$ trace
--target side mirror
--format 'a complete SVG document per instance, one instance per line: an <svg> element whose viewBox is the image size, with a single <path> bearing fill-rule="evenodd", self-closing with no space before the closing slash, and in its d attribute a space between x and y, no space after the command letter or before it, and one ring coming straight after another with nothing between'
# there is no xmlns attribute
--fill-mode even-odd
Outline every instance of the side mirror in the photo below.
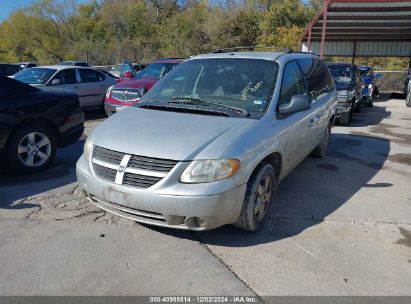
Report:
<svg viewBox="0 0 411 304"><path fill-rule="evenodd" d="M376 74L375 73L374 78L378 79L381 78L381 74Z"/></svg>
<svg viewBox="0 0 411 304"><path fill-rule="evenodd" d="M134 74L130 71L126 72L123 74L123 77L129 78L133 78L134 76Z"/></svg>
<svg viewBox="0 0 411 304"><path fill-rule="evenodd" d="M308 110L311 106L311 99L309 96L305 95L294 95L296 96L292 96L290 102L287 104L281 104L279 107L279 112L283 114L289 113L293 113Z"/></svg>
<svg viewBox="0 0 411 304"><path fill-rule="evenodd" d="M61 84L61 80L59 79L53 79L51 83L51 85L57 85Z"/></svg>

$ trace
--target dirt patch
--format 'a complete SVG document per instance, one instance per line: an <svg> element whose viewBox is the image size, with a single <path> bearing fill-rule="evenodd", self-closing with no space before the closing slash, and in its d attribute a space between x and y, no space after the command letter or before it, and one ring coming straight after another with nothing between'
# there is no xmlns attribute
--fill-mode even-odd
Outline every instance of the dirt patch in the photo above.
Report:
<svg viewBox="0 0 411 304"><path fill-rule="evenodd" d="M389 141L400 144L411 145L411 135L409 134L405 134L397 133L392 131L393 128L397 127L389 124L378 124L378 125L370 127L370 133L373 133L382 134L386 136L393 137L389 139L391 140Z"/></svg>
<svg viewBox="0 0 411 304"><path fill-rule="evenodd" d="M30 197L13 204L11 207L15 209L24 208L29 208L29 212L25 216L26 219L38 219L56 221L67 221L83 223L90 223L94 222L109 223L129 222L129 224L133 224L134 222L122 218L98 208L88 201L77 186L72 193L60 193L44 197Z"/></svg>
<svg viewBox="0 0 411 304"><path fill-rule="evenodd" d="M388 156L388 160L394 162L411 166L411 154L393 154Z"/></svg>

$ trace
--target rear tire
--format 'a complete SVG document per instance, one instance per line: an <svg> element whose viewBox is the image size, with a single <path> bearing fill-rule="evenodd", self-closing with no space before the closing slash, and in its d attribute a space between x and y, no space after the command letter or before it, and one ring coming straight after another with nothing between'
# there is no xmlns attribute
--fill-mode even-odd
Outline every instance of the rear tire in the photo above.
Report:
<svg viewBox="0 0 411 304"><path fill-rule="evenodd" d="M240 217L234 224L234 226L240 229L248 231L259 231L263 226L265 217L273 203L275 189L277 184L275 171L272 165L268 163L262 163L257 168L251 177L247 184L247 189Z"/></svg>
<svg viewBox="0 0 411 304"><path fill-rule="evenodd" d="M15 132L10 139L7 149L7 154L9 165L13 171L31 173L36 172L41 170L48 166L54 159L56 154L57 142L53 131L42 126L32 125L24 125Z"/></svg>
<svg viewBox="0 0 411 304"><path fill-rule="evenodd" d="M331 132L331 123L329 122L327 126L325 131L324 131L322 139L319 145L312 151L311 155L315 157L322 158L323 158L327 155L327 151L329 144Z"/></svg>

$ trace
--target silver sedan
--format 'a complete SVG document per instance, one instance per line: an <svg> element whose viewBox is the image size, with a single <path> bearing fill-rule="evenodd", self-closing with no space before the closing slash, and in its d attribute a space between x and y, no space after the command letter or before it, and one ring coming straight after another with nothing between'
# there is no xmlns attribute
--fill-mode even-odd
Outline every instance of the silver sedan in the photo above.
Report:
<svg viewBox="0 0 411 304"><path fill-rule="evenodd" d="M72 66L62 66L56 65L54 66L45 66L28 69L23 70L14 75L14 79L27 83L34 86L51 87L73 91L78 94L80 102L81 108L100 107L103 105L104 97L106 92L109 87L117 83L117 80L92 68Z"/></svg>

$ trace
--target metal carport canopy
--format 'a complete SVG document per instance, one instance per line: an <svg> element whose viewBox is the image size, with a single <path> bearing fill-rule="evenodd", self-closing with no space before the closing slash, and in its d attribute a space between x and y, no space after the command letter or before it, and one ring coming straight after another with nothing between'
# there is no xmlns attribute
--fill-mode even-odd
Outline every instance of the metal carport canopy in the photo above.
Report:
<svg viewBox="0 0 411 304"><path fill-rule="evenodd" d="M322 57L327 56L366 56L397 57L411 57L411 1L397 0L326 0L323 7L314 18L305 31L301 38L301 51L309 51L318 54Z"/></svg>

